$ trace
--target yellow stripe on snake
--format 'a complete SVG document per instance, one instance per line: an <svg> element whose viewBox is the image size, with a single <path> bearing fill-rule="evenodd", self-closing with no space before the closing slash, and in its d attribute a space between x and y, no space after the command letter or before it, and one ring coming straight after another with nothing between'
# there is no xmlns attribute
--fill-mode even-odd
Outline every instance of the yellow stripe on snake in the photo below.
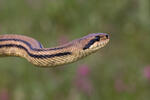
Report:
<svg viewBox="0 0 150 100"><path fill-rule="evenodd" d="M0 56L17 56L22 57L26 59L33 64L37 66L46 67L52 67L69 63L76 61L86 56L91 54L91 53L95 52L106 45L109 41L109 35L105 33L94 33L72 41L63 45L57 46L59 47L49 48L43 48L43 46L36 40L30 37L25 36L21 35L0 35Z"/></svg>

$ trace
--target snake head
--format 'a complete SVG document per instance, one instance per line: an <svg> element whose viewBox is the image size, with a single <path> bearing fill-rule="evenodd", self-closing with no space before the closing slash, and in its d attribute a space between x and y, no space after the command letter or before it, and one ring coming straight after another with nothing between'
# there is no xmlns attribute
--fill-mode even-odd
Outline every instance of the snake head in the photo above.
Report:
<svg viewBox="0 0 150 100"><path fill-rule="evenodd" d="M82 46L82 49L85 51L89 52L93 52L105 46L109 41L109 35L106 33L92 33L94 34L90 34L82 38L80 42L81 42Z"/></svg>

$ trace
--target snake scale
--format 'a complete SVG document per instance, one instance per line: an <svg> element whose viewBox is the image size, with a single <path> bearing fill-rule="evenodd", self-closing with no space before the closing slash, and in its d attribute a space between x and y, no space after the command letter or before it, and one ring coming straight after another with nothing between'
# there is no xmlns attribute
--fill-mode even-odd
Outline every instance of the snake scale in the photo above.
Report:
<svg viewBox="0 0 150 100"><path fill-rule="evenodd" d="M52 48L44 48L41 44L41 43L34 39L30 37L22 35L16 35L12 34L0 35L0 56L17 56L22 57L26 59L33 64L37 66L46 67L52 67L69 63L76 61L86 56L91 54L91 53L95 52L106 45L109 41L109 35L106 33L93 33L91 34L90 34L81 38L77 39L62 45Z"/></svg>

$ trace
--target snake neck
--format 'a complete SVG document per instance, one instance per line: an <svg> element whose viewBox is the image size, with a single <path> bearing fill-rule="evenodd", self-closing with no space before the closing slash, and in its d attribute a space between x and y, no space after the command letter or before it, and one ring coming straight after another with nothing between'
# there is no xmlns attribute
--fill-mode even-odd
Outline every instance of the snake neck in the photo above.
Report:
<svg viewBox="0 0 150 100"><path fill-rule="evenodd" d="M60 65L74 61L78 59L80 55L79 55L76 53L80 51L74 48L76 47L73 47L73 43L68 43L61 46L56 47L52 48L43 48L40 43L33 39L27 37L21 36L23 37L14 35L12 35L10 39L10 35L5 35L1 36L0 37L0 55L3 56L19 56L27 59L27 60L35 65L40 66L55 66ZM26 41L29 40L31 41ZM77 52L74 52L75 51Z"/></svg>

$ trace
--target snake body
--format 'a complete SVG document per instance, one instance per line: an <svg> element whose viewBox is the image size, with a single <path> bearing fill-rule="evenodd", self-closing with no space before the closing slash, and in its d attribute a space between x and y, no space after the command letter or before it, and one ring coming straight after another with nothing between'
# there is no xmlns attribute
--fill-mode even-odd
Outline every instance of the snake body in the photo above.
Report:
<svg viewBox="0 0 150 100"><path fill-rule="evenodd" d="M41 43L34 39L30 37L21 35L14 35L8 34L4 35L0 35L0 56L17 56L22 57L26 59L33 64L37 66L48 67L52 67L69 63L76 61L79 59L84 57L94 52L95 52L108 43L109 39L109 38L108 34L104 33L93 33L91 34L90 34L81 38L77 39L60 46L52 48L44 48L41 44Z"/></svg>

